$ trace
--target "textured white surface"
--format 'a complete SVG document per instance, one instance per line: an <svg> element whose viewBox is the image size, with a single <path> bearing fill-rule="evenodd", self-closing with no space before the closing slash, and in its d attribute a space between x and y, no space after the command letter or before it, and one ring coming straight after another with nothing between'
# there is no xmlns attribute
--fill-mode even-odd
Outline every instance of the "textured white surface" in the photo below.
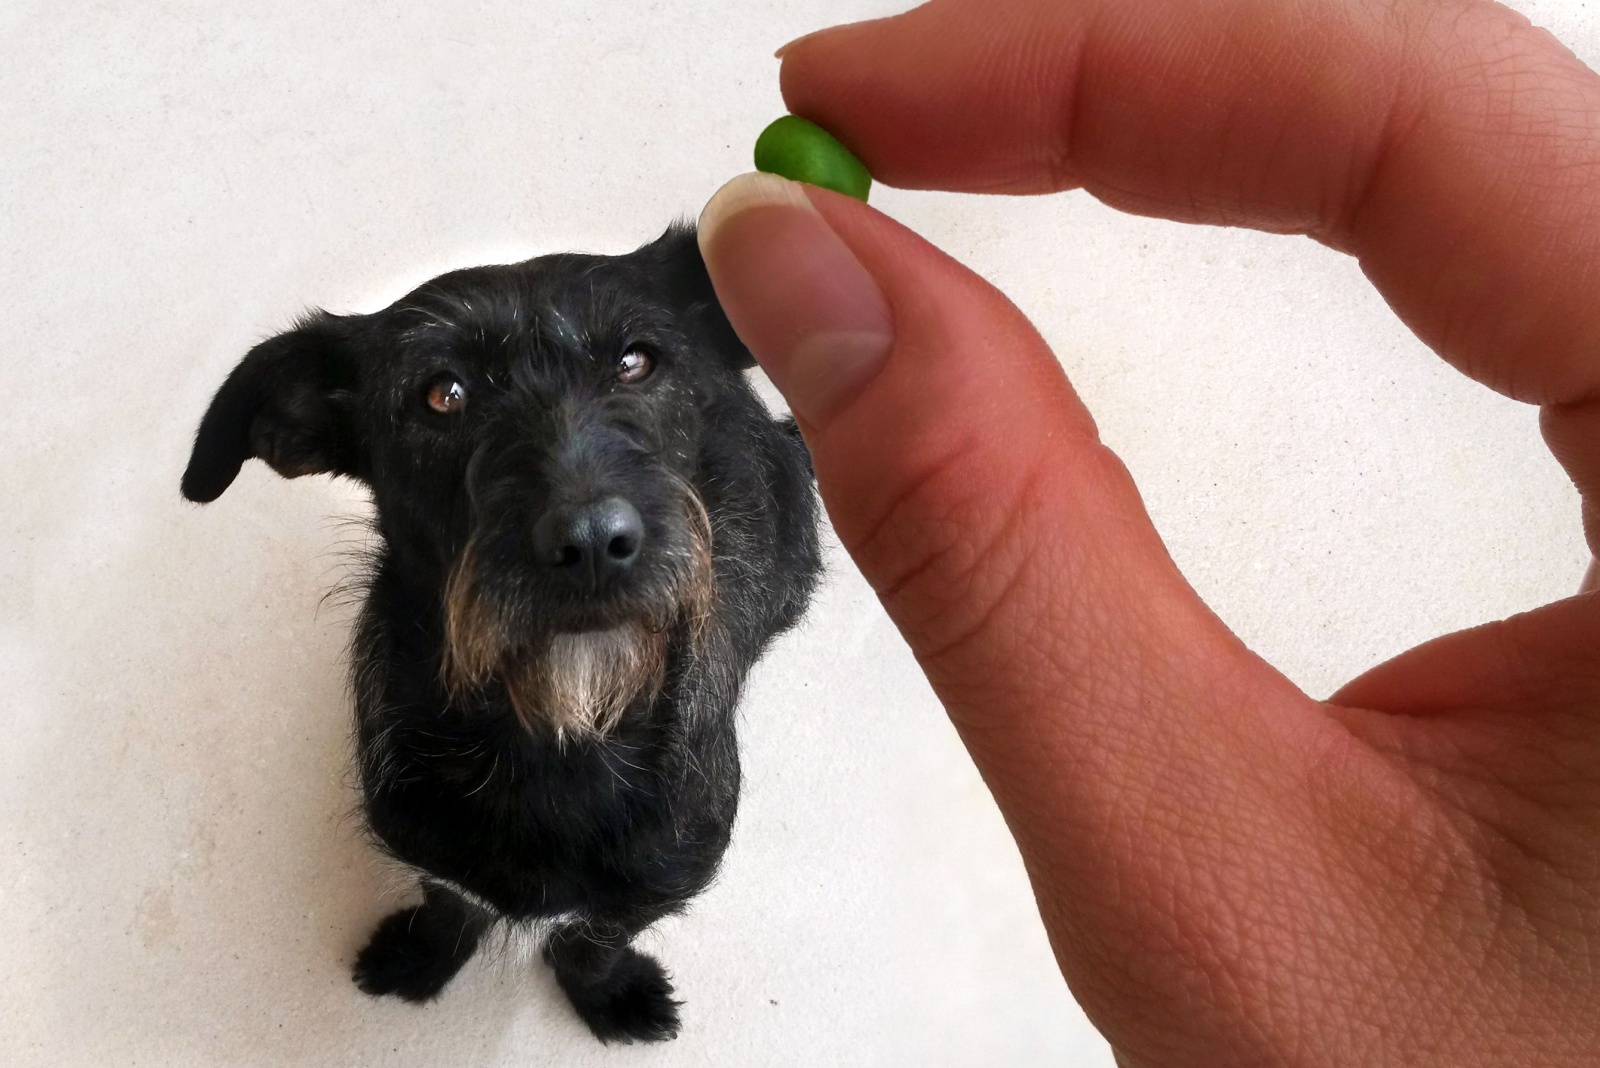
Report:
<svg viewBox="0 0 1600 1068"><path fill-rule="evenodd" d="M309 305L368 311L442 269L563 249L623 251L698 208L721 181L745 168L755 133L781 110L771 48L804 30L899 8L887 0L497 4L299 0L275 4L12 0L0 8L0 271L8 403L0 428L0 684L8 702L0 774L0 1057L6 1066L217 1065L1110 1065L1109 1056L1061 986L1003 824L904 648L842 553L808 623L758 669L744 707L747 797L724 877L690 912L651 935L687 997L685 1034L668 1047L601 1049L581 1030L543 970L510 953L472 965L438 1003L422 1009L364 999L346 978L351 955L405 888L360 841L346 779L345 608L318 602L342 573L360 495L322 479L281 482L255 463L214 507L185 506L175 487L207 397L246 348ZM1007 201L883 191L873 201L998 283L1039 323L1139 483L1179 562L1201 593L1256 648L1314 693L1421 639L1569 593L1584 567L1575 496L1538 442L1533 413L1459 379L1404 332L1349 261L1304 241L1120 217L1083 196ZM1600 58L1600 20L1587 2L1521 3L1592 65Z"/></svg>

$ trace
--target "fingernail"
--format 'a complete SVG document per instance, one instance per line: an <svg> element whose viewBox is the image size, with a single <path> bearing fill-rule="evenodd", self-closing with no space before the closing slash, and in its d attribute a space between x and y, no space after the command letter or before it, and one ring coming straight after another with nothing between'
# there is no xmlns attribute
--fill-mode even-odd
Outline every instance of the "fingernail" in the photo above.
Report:
<svg viewBox="0 0 1600 1068"><path fill-rule="evenodd" d="M782 58L786 52L803 42L811 38L818 36L823 33L828 32L826 28L804 34L780 46L774 53L774 58Z"/></svg>
<svg viewBox="0 0 1600 1068"><path fill-rule="evenodd" d="M720 300L736 331L800 418L812 426L820 426L840 411L882 367L895 339L888 305L874 279L817 211L800 184L766 173L749 173L732 180L715 194L699 218L699 244Z"/></svg>

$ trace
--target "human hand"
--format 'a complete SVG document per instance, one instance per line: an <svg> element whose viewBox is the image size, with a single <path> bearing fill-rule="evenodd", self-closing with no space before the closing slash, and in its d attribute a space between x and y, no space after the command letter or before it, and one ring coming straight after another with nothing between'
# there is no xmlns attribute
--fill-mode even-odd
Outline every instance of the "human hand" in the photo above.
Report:
<svg viewBox="0 0 1600 1068"><path fill-rule="evenodd" d="M1105 448L1046 345L1004 296L909 232L860 203L765 176L745 176L718 193L702 217L701 244L728 315L801 419L835 529L910 644L1004 812L1025 860L1063 975L1125 1065L1595 1064L1600 1054L1600 595L1584 595L1421 645L1316 702L1247 650L1198 599L1171 563L1123 466ZM1353 255L1407 325L1454 366L1493 389L1542 407L1545 438L1580 490L1591 551L1600 539L1600 78L1515 13L1481 0L939 0L904 15L810 35L783 52L782 87L791 109L837 134L889 185L1024 194L1082 187L1109 204L1146 214L1304 234Z"/></svg>

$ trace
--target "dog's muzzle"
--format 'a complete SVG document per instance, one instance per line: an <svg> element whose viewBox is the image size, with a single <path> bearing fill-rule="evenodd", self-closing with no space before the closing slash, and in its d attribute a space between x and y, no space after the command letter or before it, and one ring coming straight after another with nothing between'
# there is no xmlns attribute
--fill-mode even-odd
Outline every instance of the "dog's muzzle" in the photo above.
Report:
<svg viewBox="0 0 1600 1068"><path fill-rule="evenodd" d="M531 563L583 602L596 603L595 615L586 618L583 603L565 606L558 618L566 625L551 627L554 619L529 615L493 595L481 580L474 544L470 540L454 568L445 593L446 641L442 663L443 681L452 693L461 697L498 678L518 716L528 725L541 721L555 728L558 735L605 733L637 698L652 699L664 682L671 635L680 633L693 649L704 643L714 597L710 519L697 493L684 486L685 541L681 546L662 541L647 547L644 521L633 504L616 495L577 505L553 505L532 525ZM647 555L672 564L664 596L634 603L629 581L644 566Z"/></svg>

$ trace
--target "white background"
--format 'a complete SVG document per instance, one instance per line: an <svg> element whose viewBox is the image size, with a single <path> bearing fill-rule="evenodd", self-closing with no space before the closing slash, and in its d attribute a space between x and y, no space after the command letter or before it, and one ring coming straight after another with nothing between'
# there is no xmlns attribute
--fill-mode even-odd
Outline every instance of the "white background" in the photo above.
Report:
<svg viewBox="0 0 1600 1068"><path fill-rule="evenodd" d="M748 792L723 878L689 913L650 936L686 997L684 1035L667 1047L602 1049L578 1025L542 967L509 950L477 961L429 1008L366 1000L347 980L351 955L407 887L360 839L349 786L343 646L350 611L325 595L348 571L361 493L323 478L284 483L254 463L215 506L185 505L176 489L194 427L211 393L244 350L310 305L372 311L441 269L568 249L619 252L646 241L747 165L755 134L780 111L773 47L820 25L895 11L888 0L477 3L294 1L270 4L8 0L0 6L0 694L0 1063L13 1066L218 1065L1110 1065L1109 1056L1060 983L1005 827L902 644L838 548L810 620L756 671L743 712ZM1585 565L1574 493L1538 441L1534 413L1462 380L1406 334L1350 261L1309 242L1121 217L1081 194L1026 202L880 190L873 202L999 284L1041 327L1138 482L1179 563L1199 591L1248 642L1314 694L1428 636L1530 607L1573 590ZM1600 22L1587 2L1519 3L1591 64L1600 61Z"/></svg>

